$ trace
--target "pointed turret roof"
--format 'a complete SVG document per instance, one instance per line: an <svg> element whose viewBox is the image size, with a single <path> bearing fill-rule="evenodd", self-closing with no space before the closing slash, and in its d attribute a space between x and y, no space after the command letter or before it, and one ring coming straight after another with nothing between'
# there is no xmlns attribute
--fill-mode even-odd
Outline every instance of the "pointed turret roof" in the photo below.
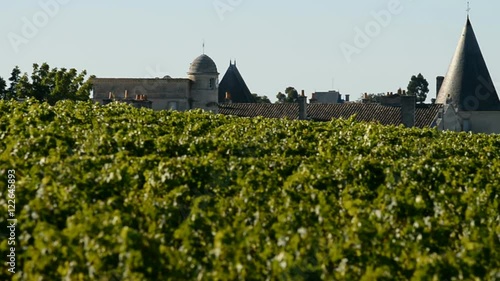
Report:
<svg viewBox="0 0 500 281"><path fill-rule="evenodd" d="M438 95L436 102L442 104L454 104L459 110L466 111L493 111L500 110L500 102L492 80L482 54L469 18L467 16L467 21L447 74Z"/></svg>
<svg viewBox="0 0 500 281"><path fill-rule="evenodd" d="M229 67L221 81L219 85L218 96L219 103L223 103L226 102L226 92L230 92L231 102L234 103L254 103L256 102L240 73L234 62L234 64L230 61Z"/></svg>

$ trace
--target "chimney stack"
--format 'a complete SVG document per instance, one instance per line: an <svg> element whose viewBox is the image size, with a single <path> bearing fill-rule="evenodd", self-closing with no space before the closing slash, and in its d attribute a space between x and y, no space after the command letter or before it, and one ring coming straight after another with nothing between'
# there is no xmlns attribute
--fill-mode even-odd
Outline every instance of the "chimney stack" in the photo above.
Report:
<svg viewBox="0 0 500 281"><path fill-rule="evenodd" d="M345 101L348 102L350 101L350 94L346 94L345 97Z"/></svg>
<svg viewBox="0 0 500 281"><path fill-rule="evenodd" d="M441 76L437 76L436 81L436 99L439 93L445 78L446 77Z"/></svg>
<svg viewBox="0 0 500 281"><path fill-rule="evenodd" d="M307 98L304 93L304 90L302 90L302 95L298 97L299 109L299 120L307 120Z"/></svg>
<svg viewBox="0 0 500 281"><path fill-rule="evenodd" d="M415 126L416 112L416 96L412 95L410 96L401 96L401 110L402 122L405 126L410 128Z"/></svg>
<svg viewBox="0 0 500 281"><path fill-rule="evenodd" d="M317 103L316 93L312 93L312 98L310 99L310 103Z"/></svg>

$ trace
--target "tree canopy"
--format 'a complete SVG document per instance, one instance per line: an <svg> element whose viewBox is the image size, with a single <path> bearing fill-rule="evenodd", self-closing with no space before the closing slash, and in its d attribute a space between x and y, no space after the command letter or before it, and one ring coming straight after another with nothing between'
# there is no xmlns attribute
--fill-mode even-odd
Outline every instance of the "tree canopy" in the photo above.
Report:
<svg viewBox="0 0 500 281"><path fill-rule="evenodd" d="M16 98L16 88L19 81L21 72L18 66L17 66L12 70L11 75L12 76L8 79L10 83L9 88L7 88L6 81L2 79L5 84L5 86L0 85L0 91L2 91L3 92L1 96L2 99L11 99Z"/></svg>
<svg viewBox="0 0 500 281"><path fill-rule="evenodd" d="M89 99L92 87L90 79L86 79L87 73L84 69L80 74L76 69L56 68L52 68L46 63L39 65L35 63L33 66L33 70L30 76L25 72L21 77L21 70L16 66L13 70L10 79L10 86L1 97L5 99L18 98L26 98L33 97L40 101L55 104L57 101L66 99L71 100L79 100L83 101ZM0 80L0 92L2 87Z"/></svg>
<svg viewBox="0 0 500 281"><path fill-rule="evenodd" d="M362 95L358 100L358 102L371 103L381 103L383 97L387 95L386 93L367 93L365 97L365 95Z"/></svg>
<svg viewBox="0 0 500 281"><path fill-rule="evenodd" d="M7 94L7 90L6 86L7 86L6 82L1 76L0 78L0 99L5 99L5 98Z"/></svg>
<svg viewBox="0 0 500 281"><path fill-rule="evenodd" d="M429 87L428 89L429 84L427 80L425 79L421 73L420 73L416 76L414 75L412 76L407 88L408 92L408 95L415 95L416 97L417 102L423 103L425 101L427 97L427 93L429 92Z"/></svg>
<svg viewBox="0 0 500 281"><path fill-rule="evenodd" d="M293 103L297 100L299 95L297 90L293 87L287 87L285 90L285 94L284 94L280 92L277 95L278 103Z"/></svg>
<svg viewBox="0 0 500 281"><path fill-rule="evenodd" d="M259 103L271 103L271 102L267 96L266 95L262 96L257 95L259 94L253 93L252 94L253 98L254 97L256 102Z"/></svg>

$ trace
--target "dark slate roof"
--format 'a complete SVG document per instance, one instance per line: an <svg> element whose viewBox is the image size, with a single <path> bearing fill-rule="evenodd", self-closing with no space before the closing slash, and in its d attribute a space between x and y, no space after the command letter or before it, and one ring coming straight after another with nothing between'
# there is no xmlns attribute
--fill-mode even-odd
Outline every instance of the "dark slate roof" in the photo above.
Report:
<svg viewBox="0 0 500 281"><path fill-rule="evenodd" d="M466 26L464 27L463 32L448 71L438 95L436 102L442 104L451 103L463 111L489 111L500 110L500 102L485 61L482 54L469 18L467 18Z"/></svg>
<svg viewBox="0 0 500 281"><path fill-rule="evenodd" d="M235 63L230 63L229 67L221 81L219 85L218 94L218 99L220 104L226 102L226 92L229 92L233 103L254 103L256 102L239 71Z"/></svg>
<svg viewBox="0 0 500 281"><path fill-rule="evenodd" d="M191 63L191 65L188 74L218 74L216 65L214 61L208 56L204 54L203 54L199 56Z"/></svg>
<svg viewBox="0 0 500 281"><path fill-rule="evenodd" d="M374 122L386 125L398 125L402 124L401 107L389 106L385 106L378 104L347 103L343 104L308 104L307 109L307 113L310 119L318 121L329 121L335 118L342 118L347 119L356 113L356 121ZM248 104L219 104L219 114L240 116L243 117L255 117L260 116L270 118L279 118L298 119L299 106L295 103L287 104L260 104L262 103ZM420 128L427 127L434 127L439 111L444 106L437 104L435 105L417 105L416 114L415 126Z"/></svg>

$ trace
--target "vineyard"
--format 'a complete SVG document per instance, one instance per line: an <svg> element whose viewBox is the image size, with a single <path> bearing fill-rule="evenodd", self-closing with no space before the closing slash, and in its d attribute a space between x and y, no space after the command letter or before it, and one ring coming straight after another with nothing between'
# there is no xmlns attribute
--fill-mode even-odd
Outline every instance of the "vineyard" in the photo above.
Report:
<svg viewBox="0 0 500 281"><path fill-rule="evenodd" d="M500 136L462 133L439 132L433 129L411 129L343 120L320 123L316 122L257 118L241 118L194 111L187 113L138 109L122 104L112 104L105 107L89 102L58 102L55 106L31 101L21 103L0 101L0 222L4 229L8 218L8 170L15 170L16 274L8 272L8 232L2 231L0 241L3 265L0 280L500 280Z"/></svg>

